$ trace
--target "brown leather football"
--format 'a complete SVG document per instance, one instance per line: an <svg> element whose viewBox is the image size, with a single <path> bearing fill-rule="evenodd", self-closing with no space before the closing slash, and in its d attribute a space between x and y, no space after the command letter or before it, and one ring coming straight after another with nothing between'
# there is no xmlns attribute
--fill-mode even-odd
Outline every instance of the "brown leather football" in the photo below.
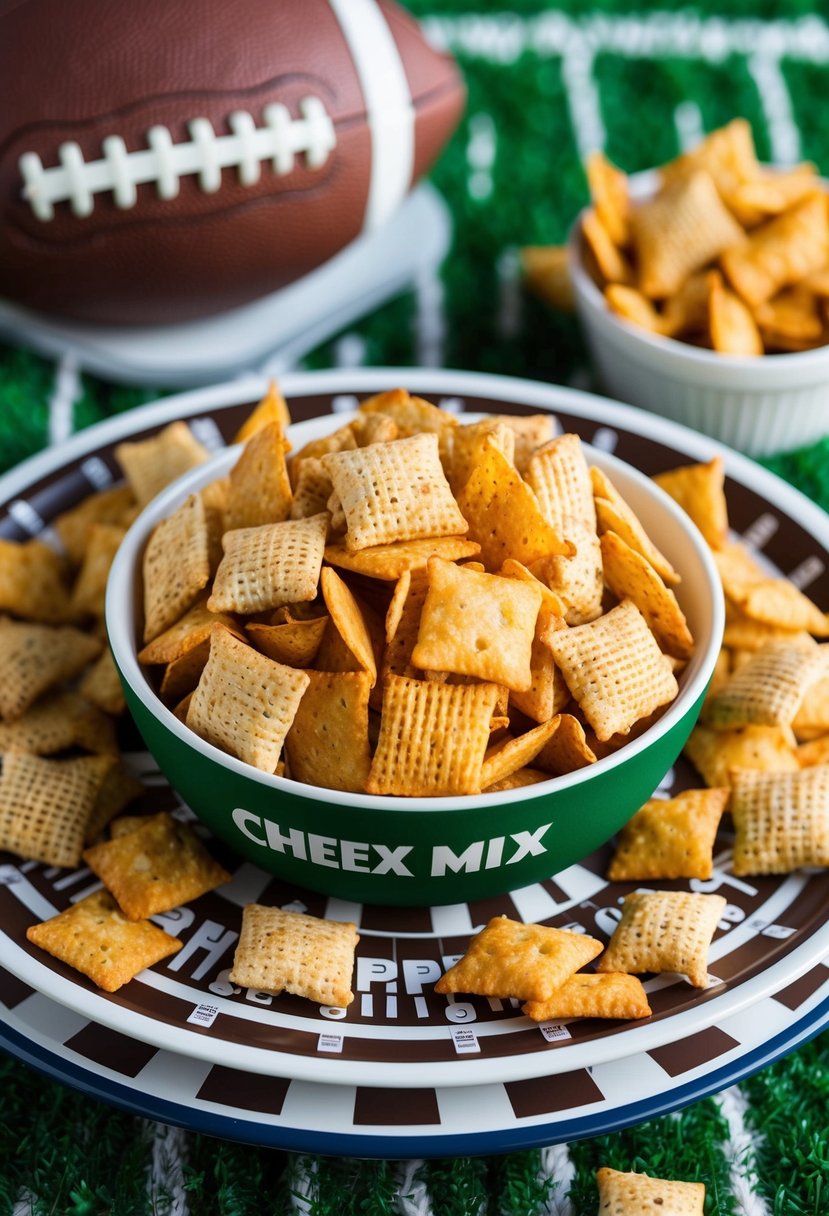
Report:
<svg viewBox="0 0 829 1216"><path fill-rule="evenodd" d="M212 314L249 301L294 281L388 218L441 151L460 118L466 94L453 59L431 49L413 19L390 0L146 0L134 4L100 0L10 0L0 6L0 77L4 101L0 111L0 296L40 311L96 323L151 324Z"/></svg>

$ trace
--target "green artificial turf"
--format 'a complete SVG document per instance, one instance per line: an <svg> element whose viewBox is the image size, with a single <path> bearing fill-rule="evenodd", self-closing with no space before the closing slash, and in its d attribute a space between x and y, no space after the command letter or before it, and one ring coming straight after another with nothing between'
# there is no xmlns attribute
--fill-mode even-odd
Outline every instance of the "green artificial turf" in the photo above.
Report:
<svg viewBox="0 0 829 1216"><path fill-rule="evenodd" d="M507 10L475 0L409 0L408 6L457 56L468 82L467 114L432 176L454 216L454 242L437 287L439 347L428 355L445 366L526 376L589 388L590 371L577 324L522 293L516 277L516 250L523 244L560 243L588 194L580 159L585 136L573 117L586 95L569 87L564 55L550 50L553 22L590 47L589 71L609 156L630 172L669 158L679 150L682 120L711 129L739 112L751 120L760 156L770 157L787 122L799 138L799 154L829 171L829 131L823 101L829 87L827 15L816 1L724 0L705 6L665 0L657 8L643 0L561 0L554 8L538 0L514 0ZM706 1182L706 1216L825 1216L829 1211L829 1032L741 1085L755 1160L751 1179L763 1206L748 1214L732 1182L734 1144L716 1097L626 1131L572 1144L564 1152L573 1180L551 1178L540 1150L425 1162L406 1175L402 1164L295 1155L185 1134L178 1180L153 1170L153 1127L45 1079L10 1059L0 1063L0 1216L17 1211L94 1216L186 1216L254 1216L298 1212L311 1216L544 1216L592 1216L596 1210L595 1169L602 1164ZM39 450L49 441L56 372L54 362L0 343L0 472ZM412 288L351 327L347 336L366 364L414 365L423 360L422 296ZM158 391L114 384L83 374L70 420L76 430L156 397ZM769 458L768 466L829 510L829 438L808 448ZM787 41L793 53L770 59L783 87L773 106L758 87L758 62L733 44L749 30L773 48ZM339 334L303 360L306 368L333 366L343 357ZM642 31L667 30L659 53L642 53Z"/></svg>

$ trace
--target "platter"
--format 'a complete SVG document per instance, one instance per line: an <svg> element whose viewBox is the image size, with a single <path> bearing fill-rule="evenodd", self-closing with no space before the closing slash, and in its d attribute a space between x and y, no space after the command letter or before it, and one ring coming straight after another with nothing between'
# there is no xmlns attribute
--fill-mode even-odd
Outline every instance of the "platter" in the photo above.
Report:
<svg viewBox="0 0 829 1216"><path fill-rule="evenodd" d="M715 1087L780 1055L825 1024L828 1000L822 961L829 953L829 927L824 922L829 886L826 872L801 872L784 878L736 879L729 873L730 839L725 830L717 841L715 877L710 881L659 885L725 893L728 905L711 950L712 987L699 992L678 975L646 981L654 1017L638 1023L584 1021L564 1027L534 1025L509 1001L439 998L431 989L446 960L462 952L472 930L499 913L609 935L629 884L606 883L607 848L542 883L490 900L434 908L392 909L346 904L292 887L213 848L234 875L231 884L158 921L185 943L179 953L109 996L28 944L25 926L62 908L96 885L88 871L66 872L2 857L0 867L0 966L27 994L3 1014L5 1046L57 1076L65 1059L67 1082L90 1087L83 1060L74 1059L51 1012L48 1034L25 1013L32 1005L95 1027L104 1039L132 1044L130 1051L174 1059L157 1085L140 1068L127 1085L115 1068L107 1098L118 1101L171 1104L170 1122L184 1121L181 1112L195 1108L190 1091L177 1119L167 1077L230 1072L318 1096L309 1101L341 1121L329 1135L356 1135L344 1112L357 1094L375 1125L384 1126L405 1087L409 1108L419 1107L421 1094L440 1095L437 1140L458 1135L470 1117L482 1136L502 1137L503 1147L546 1140L561 1123L563 1136L587 1135L688 1102ZM825 607L829 600L829 522L813 504L757 465L676 424L587 394L529 382L451 372L377 369L285 376L281 384L296 421L354 407L359 397L400 383L435 402L469 412L554 412L560 426L649 473L723 452L728 472L727 494L732 528L761 547L764 557ZM231 384L180 395L98 425L19 467L0 481L0 536L48 535L49 520L88 493L118 476L112 448L124 438L138 439L177 418L187 418L200 439L216 448L232 435L268 386L252 377ZM237 990L226 981L244 903L252 899L358 922L360 934L354 1003L346 1013L312 1006L296 998ZM640 1063L683 1044L725 1033L719 1051L666 1085ZM169 809L187 815L128 726L122 741L128 761L149 787L141 809ZM256 1116L239 1137L294 1146L291 1136L311 1136L290 1102L265 1123ZM507 1118L513 1097L477 1114L484 1090L519 1092L545 1094L548 1110ZM611 1095L581 1103L572 1078L594 1079L605 1069ZM680 760L660 787L666 794L700 782L690 766ZM814 976L809 996L791 1009L774 996ZM406 1124L408 1137L430 1136L437 1098L427 1098L431 1121ZM198 1117L239 1119L208 1104ZM773 1011L758 1028L760 1007ZM344 1145L327 1151L364 1151ZM443 1111L459 1111L455 1124Z"/></svg>
<svg viewBox="0 0 829 1216"><path fill-rule="evenodd" d="M293 1151L391 1159L484 1154L539 1147L607 1133L678 1109L735 1083L805 1043L829 1023L829 966L820 964L790 986L705 1031L654 1050L558 1077L554 1085L544 1080L400 1091L352 1086L333 1086L284 1078L259 1077L148 1046L91 1022L0 974L3 1003L9 1002L0 1018L0 1047L46 1076L130 1112L217 1137Z"/></svg>

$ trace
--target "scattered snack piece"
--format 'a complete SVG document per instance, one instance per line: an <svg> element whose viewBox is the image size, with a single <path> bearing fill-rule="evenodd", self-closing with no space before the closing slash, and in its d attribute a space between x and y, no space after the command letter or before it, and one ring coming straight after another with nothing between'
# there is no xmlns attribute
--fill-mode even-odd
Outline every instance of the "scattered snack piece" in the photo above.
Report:
<svg viewBox="0 0 829 1216"><path fill-rule="evenodd" d="M709 946L727 902L724 896L673 891L634 892L625 897L622 908L622 917L596 966L599 972L653 973L673 972L685 975L694 987L705 988L709 982L707 963Z"/></svg>
<svg viewBox="0 0 829 1216"><path fill-rule="evenodd" d="M107 774L117 762L113 756L88 756L69 759L53 759L12 751L5 754L0 782L0 847L21 857L60 867L78 867L86 834Z"/></svg>
<svg viewBox="0 0 829 1216"><path fill-rule="evenodd" d="M709 879L713 872L713 849L719 823L728 802L730 792L727 787L703 790L684 790L671 799L649 799L621 830L615 853L608 867L607 876L610 881L665 880L683 878Z"/></svg>
<svg viewBox="0 0 829 1216"><path fill-rule="evenodd" d="M351 985L355 952L359 938L354 923L337 922L309 915L250 903L244 908L242 928L229 978L231 983L258 990L276 993L285 991L325 1006L345 1009L353 1000Z"/></svg>
<svg viewBox="0 0 829 1216"><path fill-rule="evenodd" d="M32 539L20 543L0 538L0 612L7 612L19 619L44 623L58 623L70 617L70 607L66 579L65 561L49 546L40 540Z"/></svg>
<svg viewBox="0 0 829 1216"><path fill-rule="evenodd" d="M188 425L182 421L175 421L153 436L147 439L121 443L115 448L115 456L126 477L135 499L143 509L158 493L184 473L209 459L209 452L193 435Z"/></svg>
<svg viewBox="0 0 829 1216"><path fill-rule="evenodd" d="M103 618L106 588L110 568L116 552L126 532L126 528L114 523L95 523L90 526L87 536L87 543L82 564L72 588L71 607L74 618L89 616Z"/></svg>
<svg viewBox="0 0 829 1216"><path fill-rule="evenodd" d="M117 718L126 710L126 702L122 686L110 647L106 645L98 658L83 675L79 684L79 691L88 701L105 713Z"/></svg>
<svg viewBox="0 0 829 1216"><path fill-rule="evenodd" d="M815 643L808 649L799 645L792 647L784 643L770 642L750 656L741 668L730 676L706 702L702 716L705 724L716 729L728 729L741 726L756 725L790 727L805 693L826 671L826 653Z"/></svg>
<svg viewBox="0 0 829 1216"><path fill-rule="evenodd" d="M87 821L84 833L84 844L89 845L95 843L113 818L121 813L124 808L145 793L145 786L125 765L119 757L105 773L98 792L94 807Z"/></svg>
<svg viewBox="0 0 829 1216"><path fill-rule="evenodd" d="M596 974L579 972L573 975L545 1001L529 1001L522 1006L522 1012L535 1021L545 1021L587 1017L592 1018L633 1020L650 1016L652 1011L641 981L635 976L623 973Z"/></svg>
<svg viewBox="0 0 829 1216"><path fill-rule="evenodd" d="M56 626L16 621L0 616L0 669L4 673L0 685L0 719L11 720L20 717L42 694L77 675L102 652L102 644L100 640L71 626Z"/></svg>
<svg viewBox="0 0 829 1216"><path fill-rule="evenodd" d="M747 546L738 542L731 542L713 554L721 576L725 593L729 600L740 608L744 615L761 622L791 630L804 630L818 637L829 637L829 615L819 610L815 604L788 579L770 574L757 563Z"/></svg>
<svg viewBox="0 0 829 1216"><path fill-rule="evenodd" d="M216 626L211 636L210 655L187 711L187 725L207 741L266 772L274 773L283 743L309 679L304 672L275 662L241 642L222 626Z"/></svg>
<svg viewBox="0 0 829 1216"><path fill-rule="evenodd" d="M49 755L77 747L91 753L118 753L114 723L109 716L76 692L68 690L49 693L30 707L21 717L8 722L0 722L0 754L11 750L23 751L39 755Z"/></svg>
<svg viewBox="0 0 829 1216"><path fill-rule="evenodd" d="M229 881L232 876L213 859L191 827L176 820L165 811L149 818L138 829L115 839L86 848L82 858L113 895L128 921L139 921L180 906Z"/></svg>
<svg viewBox="0 0 829 1216"><path fill-rule="evenodd" d="M733 771L731 810L735 831L733 874L739 875L788 873L803 866L829 867L829 764L821 764L791 773L764 773L738 769Z"/></svg>
<svg viewBox="0 0 829 1216"><path fill-rule="evenodd" d="M599 1194L599 1211L602 1216L641 1216L645 1213L660 1213L664 1216L703 1216L706 1189L704 1184L654 1178L644 1174L618 1171L607 1167L602 1167L597 1171L596 1178Z"/></svg>
<svg viewBox="0 0 829 1216"><path fill-rule="evenodd" d="M72 508L59 514L51 522L67 553L71 566L80 568L85 555L90 527L97 523L111 523L126 528L133 520L137 507L131 488L126 484L121 484L86 495Z"/></svg>
<svg viewBox="0 0 829 1216"><path fill-rule="evenodd" d="M521 267L525 283L534 294L560 312L570 313L574 311L574 300L569 267L569 251L567 246L528 246L521 249Z"/></svg>
<svg viewBox="0 0 829 1216"><path fill-rule="evenodd" d="M54 957L88 976L98 987L107 992L115 992L141 971L178 951L183 943L148 921L129 921L122 914L112 896L104 889L88 896L57 916L27 928L27 939Z"/></svg>
<svg viewBox="0 0 829 1216"><path fill-rule="evenodd" d="M728 514L724 486L724 463L721 456L716 456L707 462L681 466L654 476L653 481L669 494L694 522L711 548L718 549L725 545L728 535Z"/></svg>
<svg viewBox="0 0 829 1216"><path fill-rule="evenodd" d="M459 992L488 996L513 997L523 1001L547 1001L564 984L567 979L601 952L601 942L587 935L537 924L523 924L503 916L493 918L470 942L466 954L437 981L434 991L446 994Z"/></svg>

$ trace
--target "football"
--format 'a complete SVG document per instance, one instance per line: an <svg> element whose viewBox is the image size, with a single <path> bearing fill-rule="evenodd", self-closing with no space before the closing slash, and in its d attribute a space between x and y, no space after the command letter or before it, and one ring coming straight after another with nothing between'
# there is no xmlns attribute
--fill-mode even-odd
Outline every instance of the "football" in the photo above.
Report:
<svg viewBox="0 0 829 1216"><path fill-rule="evenodd" d="M466 96L455 61L430 47L413 18L389 0L186 0L115 4L110 0L16 0L0 17L0 77L6 84L0 120L0 296L34 310L101 325L156 324L215 314L278 290L330 259L358 236L383 224L434 161L459 122Z"/></svg>

